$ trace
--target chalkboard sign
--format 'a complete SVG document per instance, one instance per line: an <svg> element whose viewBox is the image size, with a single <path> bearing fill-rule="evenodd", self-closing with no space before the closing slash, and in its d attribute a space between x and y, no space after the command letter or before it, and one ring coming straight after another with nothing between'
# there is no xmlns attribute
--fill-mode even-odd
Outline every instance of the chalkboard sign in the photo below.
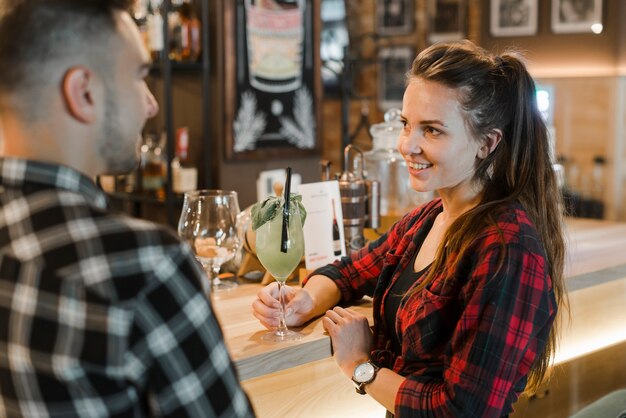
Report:
<svg viewBox="0 0 626 418"><path fill-rule="evenodd" d="M320 119L319 0L237 0L227 2L225 17L225 54L226 104L229 108L226 112L226 157L230 160L248 160L316 155L320 150Z"/></svg>

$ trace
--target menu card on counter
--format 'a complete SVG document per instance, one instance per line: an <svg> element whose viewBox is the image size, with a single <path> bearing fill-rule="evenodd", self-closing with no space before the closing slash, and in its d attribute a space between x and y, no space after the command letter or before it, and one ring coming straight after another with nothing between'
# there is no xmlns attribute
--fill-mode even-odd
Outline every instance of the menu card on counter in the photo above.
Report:
<svg viewBox="0 0 626 418"><path fill-rule="evenodd" d="M346 254L344 238L343 222L338 181L325 181L315 183L301 184L298 191L302 196L302 202L307 211L307 218L303 229L305 245L305 265L307 270L312 270L332 262Z"/></svg>

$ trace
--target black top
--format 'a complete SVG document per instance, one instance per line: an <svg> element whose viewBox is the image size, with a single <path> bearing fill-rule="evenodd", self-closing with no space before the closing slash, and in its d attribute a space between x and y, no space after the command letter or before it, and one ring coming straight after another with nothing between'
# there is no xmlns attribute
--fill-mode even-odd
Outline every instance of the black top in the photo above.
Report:
<svg viewBox="0 0 626 418"><path fill-rule="evenodd" d="M401 341L396 329L396 316L401 304L403 298L412 285L418 281L430 267L430 264L423 269L417 272L413 268L416 257L419 252L419 248L411 259L411 261L401 273L397 280L391 288L385 301L384 316L392 343L393 352L397 355L401 355Z"/></svg>

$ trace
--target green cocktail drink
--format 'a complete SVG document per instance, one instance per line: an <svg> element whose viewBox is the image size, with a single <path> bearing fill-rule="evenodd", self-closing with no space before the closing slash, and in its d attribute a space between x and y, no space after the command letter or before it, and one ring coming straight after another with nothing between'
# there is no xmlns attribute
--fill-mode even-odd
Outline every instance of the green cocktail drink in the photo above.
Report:
<svg viewBox="0 0 626 418"><path fill-rule="evenodd" d="M285 303L283 293L283 288L287 279L298 265L304 254L304 240L302 226L306 213L301 203L301 196L291 195L290 200L288 222L287 228L283 232L284 223L283 214L285 199L277 198L270 198L262 203L258 203L252 208L253 226L256 231L256 255L261 263L274 277L278 283L278 296L280 308L280 315L278 327L274 331L264 335L263 340L276 342L301 339L301 334L287 329L285 315Z"/></svg>
<svg viewBox="0 0 626 418"><path fill-rule="evenodd" d="M288 231L287 253L281 252L281 238L283 218L282 212L278 215L258 228L256 232L256 249L257 255L263 266L274 276L277 281L285 282L288 277L298 265L304 253L304 242L300 214L296 207L292 207L290 211L290 219Z"/></svg>

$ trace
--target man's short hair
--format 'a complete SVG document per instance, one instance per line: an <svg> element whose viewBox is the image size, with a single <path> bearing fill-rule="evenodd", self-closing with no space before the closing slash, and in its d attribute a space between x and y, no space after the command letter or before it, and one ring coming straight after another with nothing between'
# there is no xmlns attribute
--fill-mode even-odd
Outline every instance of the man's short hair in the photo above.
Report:
<svg viewBox="0 0 626 418"><path fill-rule="evenodd" d="M118 10L129 11L134 1L130 0L0 0L0 94L16 92L28 95L46 83L50 82L48 70L56 63L82 63L76 60L76 56L85 58L87 54L103 59L114 54L107 47L106 42L93 42L105 39L102 35L108 35L117 28L113 12Z"/></svg>

